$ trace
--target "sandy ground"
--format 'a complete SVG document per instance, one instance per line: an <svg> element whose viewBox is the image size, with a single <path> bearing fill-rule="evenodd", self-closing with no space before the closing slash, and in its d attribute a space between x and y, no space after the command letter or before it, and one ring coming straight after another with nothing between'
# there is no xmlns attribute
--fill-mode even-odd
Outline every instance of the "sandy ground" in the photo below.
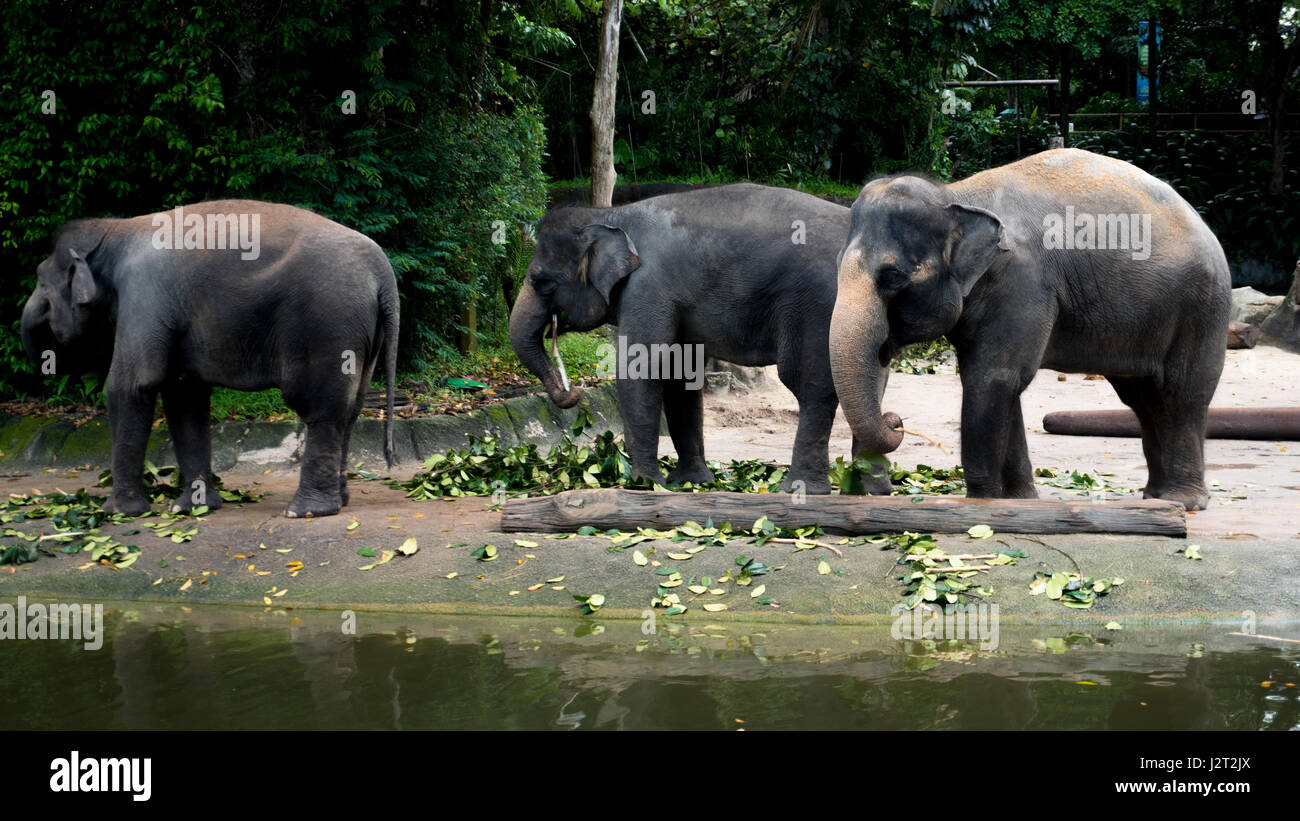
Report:
<svg viewBox="0 0 1300 821"><path fill-rule="evenodd" d="M1206 447L1207 476L1212 498L1210 507L1189 517L1189 538L1300 539L1300 442L1209 440ZM1147 478L1140 439L1061 436L1042 432L1042 416L1053 411L1125 408L1108 382L1070 373L1060 382L1056 371L1043 370L1021 397L1033 466L1060 472L1081 471L1107 480L1110 484L1140 492ZM705 397L706 456L709 460L758 459L789 462L798 415L798 404L770 366L764 383L748 395L725 394ZM947 453L918 437L908 436L891 458L902 466L950 467L960 462L960 380L953 372L919 376L894 373L890 378L884 408L899 413L909 429L925 433L947 449ZM1283 406L1300 407L1300 357L1269 346L1252 350L1230 351L1213 405L1219 407ZM832 430L830 458L850 453L851 433L841 411ZM670 438L661 438L660 454L674 454ZM1042 497L1071 492L1043 485Z"/></svg>

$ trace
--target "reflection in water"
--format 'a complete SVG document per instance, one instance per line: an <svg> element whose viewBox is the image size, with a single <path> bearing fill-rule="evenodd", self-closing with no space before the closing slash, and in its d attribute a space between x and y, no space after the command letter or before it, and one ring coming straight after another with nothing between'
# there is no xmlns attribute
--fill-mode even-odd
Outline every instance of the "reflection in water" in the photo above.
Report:
<svg viewBox="0 0 1300 821"><path fill-rule="evenodd" d="M1240 642L1221 649L1150 650L1139 632L1115 643L1085 635L1004 637L1001 652L981 652L975 645L887 640L887 629L730 626L678 627L647 639L634 624L609 623L604 631L566 621L387 618L391 628L344 636L327 616L156 609L144 615L133 609L106 611L105 649L89 653L74 641L0 641L0 729L751 729L1300 729L1300 655L1295 650Z"/></svg>

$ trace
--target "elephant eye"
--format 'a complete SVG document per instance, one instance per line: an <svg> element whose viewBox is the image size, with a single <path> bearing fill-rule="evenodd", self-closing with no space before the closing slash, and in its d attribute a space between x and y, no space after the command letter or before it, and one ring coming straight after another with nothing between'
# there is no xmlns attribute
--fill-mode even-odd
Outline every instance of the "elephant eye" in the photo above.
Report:
<svg viewBox="0 0 1300 821"><path fill-rule="evenodd" d="M531 283L534 290L538 293L544 296L550 295L557 288L557 283L554 277L544 272L538 272L530 277Z"/></svg>
<svg viewBox="0 0 1300 821"><path fill-rule="evenodd" d="M884 291L895 291L901 289L909 283L909 277L896 267L888 266L880 270L877 280L877 289Z"/></svg>

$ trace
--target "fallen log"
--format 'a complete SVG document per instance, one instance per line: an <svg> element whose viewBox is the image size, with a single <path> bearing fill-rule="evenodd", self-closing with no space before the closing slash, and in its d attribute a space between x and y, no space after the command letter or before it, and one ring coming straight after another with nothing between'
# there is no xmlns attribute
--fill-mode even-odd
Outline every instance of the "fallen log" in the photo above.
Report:
<svg viewBox="0 0 1300 821"><path fill-rule="evenodd" d="M1186 512L1180 503L1161 500L1127 500L1096 502L1081 497L1078 501L1050 499L973 499L944 496L861 496L832 495L806 496L804 503L794 504L789 495L722 492L697 493L591 489L570 491L547 497L509 499L503 505L500 529L505 532L571 532L588 525L601 529L670 528L688 521L724 523L747 529L764 514L779 527L790 528L818 525L829 531L856 534L911 531L935 533L964 533L975 524L986 524L998 532L1046 534L1073 533L1111 533L1186 536Z"/></svg>
<svg viewBox="0 0 1300 821"><path fill-rule="evenodd" d="M1238 439L1275 441L1300 440L1300 408L1271 407L1267 408L1210 408L1207 437L1214 439ZM1043 428L1046 433L1083 436L1139 437L1142 430L1136 416L1130 409L1093 411L1065 411L1046 414L1043 419Z"/></svg>

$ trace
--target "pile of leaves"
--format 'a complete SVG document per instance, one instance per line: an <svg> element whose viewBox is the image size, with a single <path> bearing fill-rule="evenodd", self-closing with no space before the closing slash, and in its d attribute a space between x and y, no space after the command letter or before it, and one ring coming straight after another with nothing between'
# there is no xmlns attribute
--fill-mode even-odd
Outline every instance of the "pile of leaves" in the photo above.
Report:
<svg viewBox="0 0 1300 821"><path fill-rule="evenodd" d="M389 486L407 491L407 498L421 500L445 497L507 495L548 495L579 488L602 488L653 489L657 486L643 479L632 477L631 463L623 442L610 431L597 435L591 442L580 444L576 441L592 424L584 408L562 441L543 456L535 444L521 443L509 447L495 438L470 437L469 447L432 455L408 482L389 481ZM830 472L831 484L846 493L862 493L862 478L887 470L896 494L959 493L965 489L961 467L945 470L920 465L909 471L878 456L848 461L838 457ZM733 460L726 466L710 463L716 479L708 483L673 485L679 489L760 493L778 493L789 467L755 460ZM667 474L677 464L674 458L660 458L661 469Z"/></svg>
<svg viewBox="0 0 1300 821"><path fill-rule="evenodd" d="M1099 596L1108 595L1114 588L1123 584L1125 579L1117 577L1111 579L1103 578L1083 577L1078 573L1049 572L1038 571L1029 587L1031 595L1045 595L1050 599L1058 601L1067 607L1078 609L1090 609Z"/></svg>
<svg viewBox="0 0 1300 821"><path fill-rule="evenodd" d="M1050 487L1081 491L1084 496L1099 492L1111 493L1125 495L1132 494L1133 490L1110 482L1106 477L1113 477L1112 473L1098 473L1099 479L1087 473L1073 471L1067 476L1057 474L1049 468L1039 468L1034 471L1034 476L1051 480L1037 483Z"/></svg>
<svg viewBox="0 0 1300 821"><path fill-rule="evenodd" d="M902 594L906 608L913 609L924 601L941 605L946 613L950 608L965 605L972 595L981 600L993 594L993 590L974 581L981 572L995 566L1015 564L1018 559L1027 557L1028 553L1018 547L984 553L950 554L940 549L932 536L907 532L881 540L886 548L897 548L903 552L897 563L911 571L897 577L906 584ZM993 531L985 525L976 525L967 532L975 539L989 538Z"/></svg>
<svg viewBox="0 0 1300 821"><path fill-rule="evenodd" d="M697 600L705 612L721 612L731 607L720 598L735 592L747 592L747 597L732 597L750 601L761 607L781 607L774 597L768 595L767 583L759 578L784 569L785 564L773 566L754 556L745 554L736 555L725 565L708 573L687 574L679 565L700 558L709 559L707 548L722 547L738 539L755 547L774 543L791 545L791 554L822 547L839 553L836 547L819 540L824 534L820 527L780 528L763 515L748 529L737 529L729 522L716 525L710 520L702 524L688 521L675 528L663 530L639 527L635 533L612 529L601 533L591 526L580 529L576 535L603 535L611 541L609 552L624 552L643 543L666 540L672 543L662 554L669 564L658 560L659 548L633 549L632 558L636 566L653 568L655 587L649 606L663 609L668 616L685 613ZM818 574L828 575L834 572L825 560L818 562ZM862 544L869 540L841 538L838 545Z"/></svg>
<svg viewBox="0 0 1300 821"><path fill-rule="evenodd" d="M913 343L900 349L891 360L890 367L893 372L916 375L935 374L946 364L956 364L956 354L952 345L944 336L929 342Z"/></svg>
<svg viewBox="0 0 1300 821"><path fill-rule="evenodd" d="M159 467L146 459L143 478L145 495L153 503L165 503L174 501L190 489L180 487L180 474L177 466L171 465ZM223 501L236 503L255 502L263 498L260 494L225 488L218 475L212 476L214 486L211 490L217 492ZM97 487L112 487L113 482L111 469L105 469L98 477ZM207 505L195 508L195 516L207 512Z"/></svg>
<svg viewBox="0 0 1300 821"><path fill-rule="evenodd" d="M23 541L0 546L0 565L34 562L41 553L54 556L56 551L68 554L88 552L92 562L106 562L121 569L131 566L140 556L139 545L126 544L98 531L103 524L124 524L155 516L163 521L141 524L160 538L166 538L177 544L190 541L198 532L197 526L187 528L178 524L178 520L201 517L209 511L207 506L196 506L191 513L150 512L136 518L104 511L105 497L91 494L84 488L70 494L60 491L40 495L10 494L0 507L0 537ZM144 479L146 496L154 503L167 503L180 496L182 489L171 482L179 476L176 466L158 467L147 461ZM215 490L227 502L257 501L260 495L224 488L214 475ZM30 534L9 525L46 519L54 532L44 535ZM99 487L112 485L111 471L106 470L99 476ZM141 530L128 530L122 536L138 535Z"/></svg>

